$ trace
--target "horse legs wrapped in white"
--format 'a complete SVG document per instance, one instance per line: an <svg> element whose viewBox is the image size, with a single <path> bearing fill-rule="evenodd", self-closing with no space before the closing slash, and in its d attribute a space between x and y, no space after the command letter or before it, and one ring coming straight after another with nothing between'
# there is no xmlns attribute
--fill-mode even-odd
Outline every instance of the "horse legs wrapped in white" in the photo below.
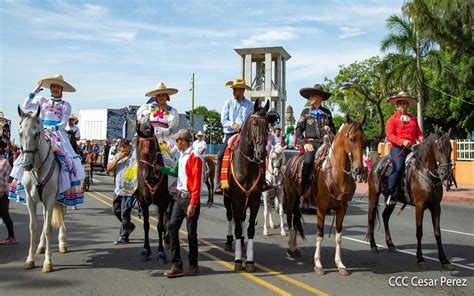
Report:
<svg viewBox="0 0 474 296"><path fill-rule="evenodd" d="M270 220L271 218L271 214L269 213L268 200L268 191L264 191L266 192L262 192L262 196L264 205L264 219L263 230L263 234L264 236L268 236L267 221L267 216L270 216Z"/></svg>
<svg viewBox="0 0 474 296"><path fill-rule="evenodd" d="M253 239L249 239L247 243L246 256L246 260L252 262L254 261L254 241Z"/></svg>
<svg viewBox="0 0 474 296"><path fill-rule="evenodd" d="M341 242L342 232L337 232L335 241L336 241L335 261L336 267L337 265L338 270L345 270L346 268L342 262L341 255Z"/></svg>
<svg viewBox="0 0 474 296"><path fill-rule="evenodd" d="M321 245L323 238L322 236L317 236L316 247L315 253L314 255L315 271L319 274L324 274L324 270L320 258L321 260Z"/></svg>

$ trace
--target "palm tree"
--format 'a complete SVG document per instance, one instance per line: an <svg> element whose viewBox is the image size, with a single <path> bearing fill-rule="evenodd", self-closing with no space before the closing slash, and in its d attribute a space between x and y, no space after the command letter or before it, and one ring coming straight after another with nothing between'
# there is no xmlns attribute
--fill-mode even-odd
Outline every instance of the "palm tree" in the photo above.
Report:
<svg viewBox="0 0 474 296"><path fill-rule="evenodd" d="M416 93L418 96L418 104L417 108L418 118L418 124L423 132L423 111L425 103L428 99L428 87L423 70L423 64L428 60L435 60L436 52L433 48L433 42L429 39L421 37L411 21L408 18L395 15L391 15L386 22L386 26L390 33L381 43L381 50L384 52L391 50L395 51L388 54L382 63L390 70L388 77L393 84L397 85L402 89Z"/></svg>

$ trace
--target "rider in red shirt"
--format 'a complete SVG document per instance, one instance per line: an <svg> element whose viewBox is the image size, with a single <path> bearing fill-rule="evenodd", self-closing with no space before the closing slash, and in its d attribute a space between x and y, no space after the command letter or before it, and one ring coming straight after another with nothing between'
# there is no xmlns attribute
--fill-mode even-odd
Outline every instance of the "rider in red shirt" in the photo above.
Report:
<svg viewBox="0 0 474 296"><path fill-rule="evenodd" d="M392 145L390 152L390 157L392 160L393 168L391 173L389 176L387 189L384 195L386 204L394 207L397 201L395 196L393 197L396 186L400 177L403 173L405 168L405 160L407 156L411 151L412 146L418 141L421 142L423 139L423 135L421 130L414 115L407 112L408 106L417 104L417 98L408 95L402 91L398 95L388 98L388 102L391 104L396 105L397 110L389 119L386 126L386 134L388 139Z"/></svg>

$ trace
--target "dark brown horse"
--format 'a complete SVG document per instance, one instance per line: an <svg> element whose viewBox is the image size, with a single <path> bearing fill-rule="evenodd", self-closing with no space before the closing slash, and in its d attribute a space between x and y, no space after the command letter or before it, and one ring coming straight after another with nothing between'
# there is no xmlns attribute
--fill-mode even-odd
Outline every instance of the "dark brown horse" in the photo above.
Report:
<svg viewBox="0 0 474 296"><path fill-rule="evenodd" d="M205 174L204 178L208 191L208 199L207 203L208 205L212 205L214 201L214 183L216 172L216 162L214 157L209 156L205 156L204 160L205 162Z"/></svg>
<svg viewBox="0 0 474 296"><path fill-rule="evenodd" d="M167 209L171 198L168 189L168 177L160 172L155 170L155 164L163 166L163 160L158 142L154 134L153 128L149 127L141 129L141 125L137 124L137 133L136 156L138 167L137 171L138 189L138 198L143 214L145 238L143 249L140 254L144 259L148 259L151 255L151 250L149 240L149 231L150 227L149 218L149 206L154 203L158 208L158 223L157 227L159 240L157 260L162 263L166 263L166 255L163 244L163 235L167 233L168 223Z"/></svg>
<svg viewBox="0 0 474 296"><path fill-rule="evenodd" d="M255 233L255 223L260 205L260 197L263 190L265 179L264 167L266 156L266 148L268 133L268 123L265 116L269 108L269 100L264 107L260 107L258 98L255 103L253 113L248 117L243 126L239 135L239 141L236 148L231 153L229 172L229 188L224 191L224 202L229 220L229 212L231 215L230 222L234 216L234 224L235 228L234 232L237 243L235 245L235 261L234 270L239 271L243 269L241 239L243 230L241 221L245 219L245 213L248 207L250 210L250 214L247 232L248 240L246 251L247 259L245 267L248 272L254 271L254 261L253 240Z"/></svg>
<svg viewBox="0 0 474 296"><path fill-rule="evenodd" d="M363 170L363 160L362 156L364 136L363 129L365 118L361 121L352 121L348 115L345 122L341 127L336 135L327 155L318 174L315 172L320 168L315 166L310 184L317 184L317 188L312 185L310 202L317 206L317 236L316 249L314 257L315 266L314 270L321 275L325 273L321 262L321 244L323 239L325 216L333 209L336 213L336 242L335 263L341 275L350 275L341 260L341 245L342 227L348 204L355 192L356 183L353 177ZM299 207L299 199L301 195L301 180L292 179L291 163L298 160L298 155L291 157L285 169L284 189L287 200L287 222L290 230L288 255L295 257L300 255L297 245L296 234L299 233L304 240L301 213ZM301 168L303 162L302 157L297 164Z"/></svg>
<svg viewBox="0 0 474 296"><path fill-rule="evenodd" d="M423 215L425 210L430 209L435 237L437 242L439 259L443 267L449 270L453 270L454 268L447 259L443 249L441 238L440 227L441 203L443 191L443 182L449 174L450 164L450 157L452 149L450 143L450 130L447 134L439 130L428 137L414 153L414 165L408 166L407 175L403 177L407 182L408 186L406 188L412 204L415 206L416 220L417 254L418 266L423 269L427 268L423 257L421 247L421 241L423 233ZM380 193L382 193L387 185L387 179L390 170L385 171L380 169L386 158L382 158L376 162L369 176L369 195L368 228L367 239L370 239L371 251L377 252L377 247L374 237L374 227L375 223L378 218L378 200ZM390 236L389 223L389 219L395 207L393 206L386 206L382 214L384 225L386 238L386 242L390 252L395 252L395 247ZM404 203L402 210L406 207L407 202L403 194L402 190L398 190L399 194L396 199Z"/></svg>

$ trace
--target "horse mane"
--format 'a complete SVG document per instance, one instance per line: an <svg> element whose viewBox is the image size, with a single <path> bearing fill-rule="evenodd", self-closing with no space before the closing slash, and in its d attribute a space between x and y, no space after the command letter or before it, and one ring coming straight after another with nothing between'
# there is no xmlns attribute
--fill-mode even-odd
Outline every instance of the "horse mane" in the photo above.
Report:
<svg viewBox="0 0 474 296"><path fill-rule="evenodd" d="M419 169L421 168L422 164L426 163L428 157L429 157L431 153L432 146L439 137L438 133L431 133L420 145L420 146L416 152L416 159L415 166L418 170Z"/></svg>

